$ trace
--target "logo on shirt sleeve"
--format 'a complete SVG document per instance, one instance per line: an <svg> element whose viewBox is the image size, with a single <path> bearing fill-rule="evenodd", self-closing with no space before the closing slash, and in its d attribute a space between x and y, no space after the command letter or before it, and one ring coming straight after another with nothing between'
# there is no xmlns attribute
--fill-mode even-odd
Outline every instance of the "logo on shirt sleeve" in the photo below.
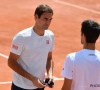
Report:
<svg viewBox="0 0 100 90"><path fill-rule="evenodd" d="M12 48L18 50L18 46L14 45L12 45Z"/></svg>

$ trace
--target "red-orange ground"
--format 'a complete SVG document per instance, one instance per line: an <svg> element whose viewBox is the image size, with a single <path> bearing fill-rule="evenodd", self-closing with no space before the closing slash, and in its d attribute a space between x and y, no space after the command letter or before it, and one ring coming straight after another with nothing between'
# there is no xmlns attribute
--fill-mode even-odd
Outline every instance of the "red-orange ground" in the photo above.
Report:
<svg viewBox="0 0 100 90"><path fill-rule="evenodd" d="M0 6L0 47L0 54L3 54L7 56L9 55L11 42L14 35L21 30L34 25L34 11L36 7L40 4L46 4L50 5L53 9L54 10L54 14L52 22L49 29L50 29L54 32L55 36L55 48L53 54L53 59L55 64L54 71L54 76L59 77L57 78L62 78L60 75L60 74L64 61L65 58L68 53L80 50L81 48L82 50L82 46L80 43L80 32L81 22L86 19L93 19L99 22L100 22L100 1L98 0L81 0L59 0L62 1L63 1L63 4L55 1L59 1L58 0L0 0L1 1ZM3 82L7 82L12 80L12 71L7 65L7 58L0 56L0 68L1 66L0 73L0 83ZM63 83L63 80L59 81L55 81L55 85L53 89L54 90L60 90ZM0 84L0 89L3 90L10 90L11 83L6 83L8 84ZM99 49L100 51L99 43L100 45L100 38L97 42L97 49ZM71 6L69 5L68 4L68 3L75 4ZM75 6L74 8L74 5L80 6L82 6L78 8ZM46 87L46 90L51 90L50 88ZM84 9L86 8L89 8L89 10ZM83 7L85 8L80 8ZM93 10L95 11L90 11ZM97 11L99 12L94 12Z"/></svg>

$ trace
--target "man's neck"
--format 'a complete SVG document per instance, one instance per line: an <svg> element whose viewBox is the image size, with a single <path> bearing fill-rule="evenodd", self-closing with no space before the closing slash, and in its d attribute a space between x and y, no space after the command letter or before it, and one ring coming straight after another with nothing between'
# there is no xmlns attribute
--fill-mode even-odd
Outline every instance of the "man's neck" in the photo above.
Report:
<svg viewBox="0 0 100 90"><path fill-rule="evenodd" d="M83 49L86 49L95 50L95 43L86 43L85 45L84 43Z"/></svg>
<svg viewBox="0 0 100 90"><path fill-rule="evenodd" d="M44 35L44 31L46 30L43 30L40 28L36 26L34 26L33 29L36 34L40 36L43 36Z"/></svg>

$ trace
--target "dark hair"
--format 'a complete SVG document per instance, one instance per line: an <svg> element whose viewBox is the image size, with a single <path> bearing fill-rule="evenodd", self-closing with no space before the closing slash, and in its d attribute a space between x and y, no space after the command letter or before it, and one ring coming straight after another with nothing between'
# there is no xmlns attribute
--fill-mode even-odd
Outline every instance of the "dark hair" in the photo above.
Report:
<svg viewBox="0 0 100 90"><path fill-rule="evenodd" d="M34 15L37 14L39 18L40 18L43 13L48 12L48 13L52 13L53 16L53 11L50 6L49 6L45 4L41 4L43 5L39 5L36 9Z"/></svg>
<svg viewBox="0 0 100 90"><path fill-rule="evenodd" d="M89 43L95 43L98 38L100 34L100 23L99 25L96 21L92 20L85 20L82 22L81 33L83 33L86 37L86 42Z"/></svg>

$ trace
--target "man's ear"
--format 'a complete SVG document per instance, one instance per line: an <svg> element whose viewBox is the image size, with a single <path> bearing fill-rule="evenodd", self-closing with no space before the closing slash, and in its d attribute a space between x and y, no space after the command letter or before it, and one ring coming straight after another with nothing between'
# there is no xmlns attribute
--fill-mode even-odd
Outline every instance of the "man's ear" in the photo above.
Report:
<svg viewBox="0 0 100 90"><path fill-rule="evenodd" d="M36 13L34 16L35 21L36 20L38 19L38 15Z"/></svg>
<svg viewBox="0 0 100 90"><path fill-rule="evenodd" d="M81 43L84 44L86 38L84 34L85 33L81 33Z"/></svg>
<svg viewBox="0 0 100 90"><path fill-rule="evenodd" d="M86 37L83 32L83 36L85 40L86 38Z"/></svg>

